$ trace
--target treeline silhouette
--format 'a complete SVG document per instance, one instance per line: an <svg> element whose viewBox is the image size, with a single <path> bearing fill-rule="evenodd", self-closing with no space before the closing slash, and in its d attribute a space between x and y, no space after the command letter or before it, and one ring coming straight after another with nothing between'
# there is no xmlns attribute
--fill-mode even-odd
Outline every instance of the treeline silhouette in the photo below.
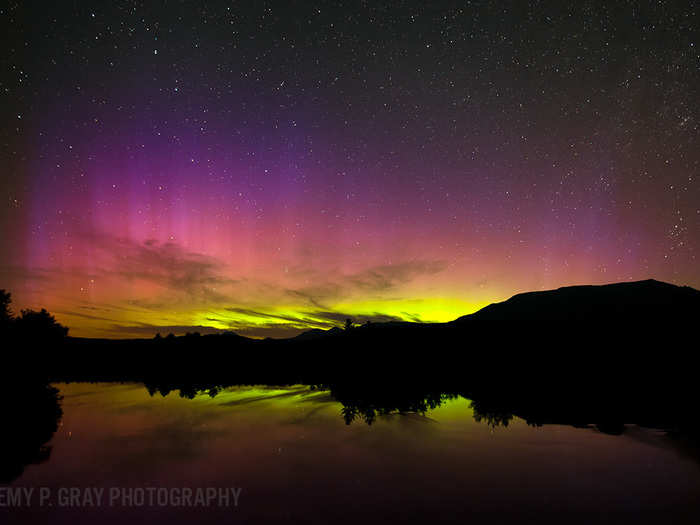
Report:
<svg viewBox="0 0 700 525"><path fill-rule="evenodd" d="M477 314L449 323L434 324L401 322L369 323L359 326L347 321L345 329L311 330L295 338L254 340L233 333L158 337L150 339L120 340L73 338L47 311L24 311L18 316L11 316L9 294L2 292L2 337L7 355L22 359L26 365L3 368L12 374L27 373L50 380L85 380L148 381L156 379L179 382L284 384L371 383L422 382L459 383L502 391L530 391L537 385L548 385L552 390L642 394L649 391L668 396L695 397L693 365L698 348L694 325L700 317L700 291L651 281L594 287L577 287L524 295L485 309L491 317L485 321ZM536 310L538 297L542 297L544 311L572 296L581 297L578 311L575 302L566 306L569 312L591 312L590 304L608 304L602 311L619 311L636 300L647 317L641 319L639 309L631 309L632 315L573 315L573 320L544 321L490 320L495 310L506 312L523 309L523 303Z"/></svg>
<svg viewBox="0 0 700 525"><path fill-rule="evenodd" d="M616 361L625 360L631 366L646 359L646 350L653 343L652 353L656 363L677 365L684 356L674 351L695 348L692 327L700 316L700 291L650 280L599 286L578 286L549 291L520 294L449 323L436 324L400 322L372 323L356 326L351 319L346 320L344 329L310 330L294 338L255 340L230 332L212 335L201 335L195 332L181 336L156 334L153 339L118 340L70 338L67 330L47 311L22 310L18 316L12 315L10 294L0 289L0 334L3 342L15 343L13 349L26 348L31 343L44 343L35 365L42 365L53 374L76 373L128 376L157 373L215 373L222 369L249 367L251 372L276 373L275 369L331 372L363 354L361 375L371 374L385 362L421 368L423 359L435 357L426 349L435 350L435 355L447 356L455 365L441 368L441 374L463 362L473 366L483 360L506 358L528 362L562 371L593 364L604 369ZM596 361L602 352L606 354L601 361Z"/></svg>
<svg viewBox="0 0 700 525"><path fill-rule="evenodd" d="M295 338L254 340L231 333L215 335L192 334L132 340L87 339L67 337L67 331L46 310L11 315L9 294L3 291L1 319L5 355L19 358L20 364L4 366L5 375L46 381L140 381L160 390L178 390L190 397L203 390L215 395L222 386L241 384L308 384L326 388L343 406L346 421L363 420L370 423L385 414L428 409L450 396L459 395L473 400L476 412L491 424L506 424L514 414L533 424L564 422L577 425L596 424L611 431L632 422L695 433L696 425L689 417L699 402L694 364L698 350L695 322L700 318L700 291L651 281L594 287L578 287L518 296L451 323L431 324L395 322L355 325L351 321L331 331L311 330ZM553 321L536 318L545 314L515 315L519 311L537 310L540 303L543 311L567 310L568 315ZM590 305L600 305L601 315Z"/></svg>
<svg viewBox="0 0 700 525"><path fill-rule="evenodd" d="M0 377L0 397L3 401L2 428L0 435L0 485L10 483L21 476L27 466L47 461L51 453L50 441L57 429L62 416L61 397L57 389L48 383L48 363L43 363L52 352L57 357L63 353L69 329L61 325L45 308L39 311L25 309L15 316L11 308L11 293L0 289L0 339L3 349L3 361Z"/></svg>
<svg viewBox="0 0 700 525"><path fill-rule="evenodd" d="M45 308L38 311L23 308L18 316L13 315L11 308L11 294L2 288L0 292L0 333L4 342L41 343L63 343L68 334L69 328L62 326Z"/></svg>

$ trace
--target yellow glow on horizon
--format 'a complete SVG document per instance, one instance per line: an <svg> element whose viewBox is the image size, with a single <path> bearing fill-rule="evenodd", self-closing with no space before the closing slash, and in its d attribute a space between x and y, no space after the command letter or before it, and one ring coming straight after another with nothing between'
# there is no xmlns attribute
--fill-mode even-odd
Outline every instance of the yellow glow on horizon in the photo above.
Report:
<svg viewBox="0 0 700 525"><path fill-rule="evenodd" d="M487 305L491 301L468 301L460 299L447 297L435 297L437 298L394 301L388 300L362 301L336 305L335 310L354 315L370 316L377 315L384 315L396 317L406 321L427 322L446 322L454 320L461 316L472 313Z"/></svg>
<svg viewBox="0 0 700 525"><path fill-rule="evenodd" d="M170 332L180 335L186 332L209 328L239 332L249 337L265 337L256 333L270 327L275 327L280 330L306 330L314 328L326 329L344 324L341 319L330 318L325 311L297 305L269 308L223 308L217 305L206 309L199 307L190 311L162 311L140 308L136 317L133 311L123 312L116 309L108 313L110 321L83 316L65 311L57 315L57 319L70 328L70 335L80 337L132 338L136 337L151 338L158 332L165 336ZM427 299L403 300L388 300L384 299L356 301L333 305L329 312L345 315L354 320L385 316L412 322L447 322L476 311L490 303L490 301L469 301L448 297L436 297ZM120 331L114 330L112 325L120 325Z"/></svg>

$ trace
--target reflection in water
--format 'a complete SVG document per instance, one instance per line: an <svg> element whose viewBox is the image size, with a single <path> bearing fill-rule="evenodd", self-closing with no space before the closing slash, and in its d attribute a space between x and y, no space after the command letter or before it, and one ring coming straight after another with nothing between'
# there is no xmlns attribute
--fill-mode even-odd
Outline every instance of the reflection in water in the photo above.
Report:
<svg viewBox="0 0 700 525"><path fill-rule="evenodd" d="M646 408L656 404L641 399L636 402L627 402L627 410L621 410L619 400L615 399L593 398L587 395L568 396L550 394L527 397L520 393L506 397L501 394L495 395L491 392L479 392L458 386L447 389L413 383L409 384L392 382L356 383L337 382L311 385L309 389L325 391L341 405L340 414L348 425L357 420L371 425L380 417L395 414L424 414L442 406L445 402L459 398L469 399L475 422L485 422L489 427L507 427L514 417L518 416L529 425L537 427L546 424L567 424L576 427L594 426L601 432L612 435L619 435L624 432L626 424L637 423L654 428L682 431L693 439L697 438L697 422L694 414L683 410L683 403L662 406L661 414L656 406L654 415L644 414ZM203 394L212 398L233 385L172 382L150 382L145 384L150 395L160 394L163 398L176 390L182 398L192 399Z"/></svg>
<svg viewBox="0 0 700 525"><path fill-rule="evenodd" d="M62 413L60 403L61 399L56 388L43 383L28 382L20 385L3 384L0 393L4 403L2 432L0 432L0 484L7 484L19 477L27 465L42 463L49 459L52 447L47 444L57 430Z"/></svg>
<svg viewBox="0 0 700 525"><path fill-rule="evenodd" d="M189 384L56 384L63 397L63 420L56 432L61 410L56 390L35 388L34 400L45 399L44 414L53 413L52 424L33 425L50 430L30 439L27 426L16 438L38 450L53 432L51 460L25 472L12 484L24 487L243 487L239 509L159 508L150 513L142 508L50 508L14 509L14 517L40 522L71 521L118 523L148 519L153 522L368 522L402 521L431 522L521 522L525 515L542 523L637 522L692 522L700 517L700 506L692 495L700 493L700 468L670 446L665 433L634 426L620 436L550 422L559 415L538 413L527 421L517 413L528 414L525 405L512 409L500 399L468 399L457 389L446 390L395 385L389 387L336 384L270 386ZM578 413L568 419L573 422L589 419Z"/></svg>
<svg viewBox="0 0 700 525"><path fill-rule="evenodd" d="M473 411L474 420L478 422L485 422L491 427L507 427L513 418L513 414L504 410L486 406L475 400L471 400L470 407Z"/></svg>
<svg viewBox="0 0 700 525"><path fill-rule="evenodd" d="M446 401L456 399L459 394L447 392L434 391L396 386L374 385L363 385L360 389L353 385L341 384L328 384L310 385L308 390L327 392L333 400L341 404L340 414L347 425L358 420L370 425L379 417L395 414L418 414L422 415L443 405ZM151 396L158 394L164 397L177 390L180 397L190 399L204 395L214 398L228 387L224 386L190 383L185 385L179 384L147 383L146 388ZM263 397L269 400L269 395Z"/></svg>

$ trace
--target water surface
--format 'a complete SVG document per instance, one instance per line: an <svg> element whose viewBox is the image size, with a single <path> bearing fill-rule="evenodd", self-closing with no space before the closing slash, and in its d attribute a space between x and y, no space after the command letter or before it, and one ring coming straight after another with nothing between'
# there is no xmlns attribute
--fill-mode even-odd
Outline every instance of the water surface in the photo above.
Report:
<svg viewBox="0 0 700 525"><path fill-rule="evenodd" d="M125 523L129 520L169 523L361 522L422 521L584 523L597 522L700 523L700 468L696 458L663 432L629 425L622 435L608 435L595 429L558 425L530 426L517 417L489 421L474 413L470 401L461 397L443 399L439 407L422 413L408 412L377 415L369 426L361 416L347 425L347 410L326 391L305 386L243 386L223 389L214 396L199 391L191 400L174 391L164 396L159 392L150 393L143 384L55 384L63 398L61 416L46 461L26 466L23 473L9 484L13 488L50 488L53 505L0 507L3 523ZM176 488L240 487L238 506L191 507L110 505L106 500L94 507L59 505L56 494L62 487L87 488L157 487Z"/></svg>

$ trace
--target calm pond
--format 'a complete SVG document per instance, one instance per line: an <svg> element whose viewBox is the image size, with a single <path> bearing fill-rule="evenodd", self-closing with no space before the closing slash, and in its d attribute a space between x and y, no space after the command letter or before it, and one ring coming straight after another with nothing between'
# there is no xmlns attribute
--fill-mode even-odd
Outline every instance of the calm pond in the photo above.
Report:
<svg viewBox="0 0 700 525"><path fill-rule="evenodd" d="M179 396L179 392L151 392L142 384L76 383L54 385L63 397L56 430L44 450L33 458L24 451L13 456L20 465L0 489L0 520L4 523L259 523L276 522L319 523L358 522L577 523L700 523L700 460L694 449L657 430L629 425L621 435L609 435L593 427L579 428L563 425L530 426L518 418L488 418L476 413L469 400L459 397L441 399L435 408L421 412L354 412L336 401L327 391L306 386L243 386Z"/></svg>

